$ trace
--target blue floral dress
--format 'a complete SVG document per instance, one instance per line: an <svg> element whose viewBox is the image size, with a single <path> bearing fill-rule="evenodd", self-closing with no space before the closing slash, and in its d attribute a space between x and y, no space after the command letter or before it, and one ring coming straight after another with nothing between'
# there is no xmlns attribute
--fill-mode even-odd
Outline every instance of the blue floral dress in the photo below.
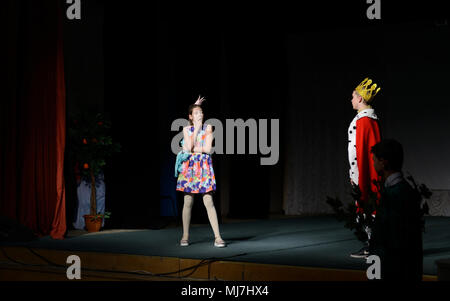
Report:
<svg viewBox="0 0 450 301"><path fill-rule="evenodd" d="M192 153L188 159L182 163L182 170L178 176L176 190L188 193L205 193L216 190L216 184L211 155L204 153ZM196 146L204 146L206 139L206 131L207 125L204 124L202 128L198 133L196 141L195 140ZM194 130L194 126L191 126L188 131L189 136L192 136Z"/></svg>

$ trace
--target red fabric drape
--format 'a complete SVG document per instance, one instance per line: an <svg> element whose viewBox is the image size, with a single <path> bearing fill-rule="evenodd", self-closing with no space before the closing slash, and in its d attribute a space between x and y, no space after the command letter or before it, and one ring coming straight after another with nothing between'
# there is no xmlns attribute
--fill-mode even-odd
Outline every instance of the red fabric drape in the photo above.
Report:
<svg viewBox="0 0 450 301"><path fill-rule="evenodd" d="M57 164L56 169L56 206L52 224L51 236L55 239L63 239L66 231L66 219L65 196L64 167L64 160L66 132L66 110L65 101L66 97L65 92L64 69L63 44L62 31L62 22L61 18L62 14L59 6L61 1L58 1L57 14L58 18L57 31L57 44L56 67L56 98L55 104L56 118L55 122L56 132L56 160Z"/></svg>
<svg viewBox="0 0 450 301"><path fill-rule="evenodd" d="M5 151L1 153L2 167L0 174L4 183L0 192L0 213L16 220L31 229L39 236L51 235L53 239L63 239L66 230L65 201L63 170L65 139L65 94L61 14L60 1L41 1L20 1L18 5L11 5L12 15L9 20L10 28L17 28L16 32L10 34L9 38L18 42L6 46L17 51L8 70L8 82L16 88L10 87L5 111L0 114L9 118L8 122L2 131L6 146Z"/></svg>

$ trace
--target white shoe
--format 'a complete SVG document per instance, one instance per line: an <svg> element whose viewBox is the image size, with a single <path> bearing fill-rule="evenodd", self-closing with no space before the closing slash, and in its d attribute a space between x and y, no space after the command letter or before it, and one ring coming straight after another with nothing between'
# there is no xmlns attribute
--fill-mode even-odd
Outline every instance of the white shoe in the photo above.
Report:
<svg viewBox="0 0 450 301"><path fill-rule="evenodd" d="M183 238L180 242L180 246L185 247L185 246L189 246L189 244L188 240L183 240Z"/></svg>
<svg viewBox="0 0 450 301"><path fill-rule="evenodd" d="M214 247L216 247L221 248L226 247L226 243L222 240L220 239L218 242L217 238L214 243Z"/></svg>

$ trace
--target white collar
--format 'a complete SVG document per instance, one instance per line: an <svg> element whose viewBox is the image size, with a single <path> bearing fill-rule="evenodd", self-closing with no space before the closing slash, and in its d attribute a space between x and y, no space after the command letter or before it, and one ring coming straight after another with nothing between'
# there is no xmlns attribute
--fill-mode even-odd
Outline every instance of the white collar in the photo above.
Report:
<svg viewBox="0 0 450 301"><path fill-rule="evenodd" d="M384 185L386 187L390 187L397 184L403 180L403 174L400 172L395 172L386 178Z"/></svg>
<svg viewBox="0 0 450 301"><path fill-rule="evenodd" d="M372 108L368 108L363 110L356 114L358 118L367 117L365 116L370 117L374 119L378 119L377 115L375 114L375 110Z"/></svg>

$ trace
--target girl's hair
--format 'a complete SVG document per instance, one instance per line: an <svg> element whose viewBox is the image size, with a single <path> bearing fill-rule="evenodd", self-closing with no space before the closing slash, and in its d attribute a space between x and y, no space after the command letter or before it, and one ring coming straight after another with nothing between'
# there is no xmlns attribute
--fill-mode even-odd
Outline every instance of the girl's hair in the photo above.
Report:
<svg viewBox="0 0 450 301"><path fill-rule="evenodd" d="M200 108L203 112L201 105L193 104L192 103L189 107L188 111L189 115L192 115L192 113L195 108ZM189 119L189 123L192 127L193 124L191 120L192 119Z"/></svg>

